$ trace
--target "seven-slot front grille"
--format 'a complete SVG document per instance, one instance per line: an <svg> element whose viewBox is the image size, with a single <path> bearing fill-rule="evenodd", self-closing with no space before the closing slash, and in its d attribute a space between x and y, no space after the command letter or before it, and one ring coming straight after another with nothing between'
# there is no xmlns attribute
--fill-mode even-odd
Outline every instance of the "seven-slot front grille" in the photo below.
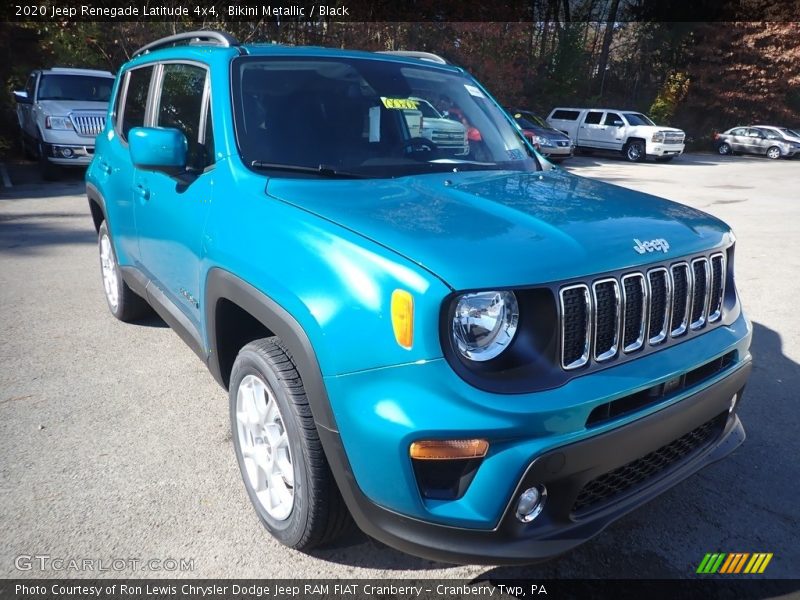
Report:
<svg viewBox="0 0 800 600"><path fill-rule="evenodd" d="M106 119L105 115L99 114L80 114L74 113L70 116L76 131L80 135L90 137L96 137L104 128Z"/></svg>
<svg viewBox="0 0 800 600"><path fill-rule="evenodd" d="M709 258L700 257L687 262L678 262L665 267L659 266L640 272L627 273L620 277L602 277L588 283L571 284L560 289L561 333L561 367L570 370L585 366L592 360L599 363L611 360L621 353L628 354L647 345L656 346L665 342L669 337L676 338L720 320L725 289L725 259L723 253L716 253Z"/></svg>

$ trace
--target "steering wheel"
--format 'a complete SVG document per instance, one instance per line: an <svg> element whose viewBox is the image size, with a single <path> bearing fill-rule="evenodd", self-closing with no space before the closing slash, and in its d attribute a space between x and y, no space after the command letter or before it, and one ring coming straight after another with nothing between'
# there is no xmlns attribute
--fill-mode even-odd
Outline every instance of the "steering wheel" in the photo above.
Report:
<svg viewBox="0 0 800 600"><path fill-rule="evenodd" d="M439 149L437 145L429 139L424 137L412 137L402 142L400 148L404 156L411 158L419 158L427 160L432 158L438 155Z"/></svg>

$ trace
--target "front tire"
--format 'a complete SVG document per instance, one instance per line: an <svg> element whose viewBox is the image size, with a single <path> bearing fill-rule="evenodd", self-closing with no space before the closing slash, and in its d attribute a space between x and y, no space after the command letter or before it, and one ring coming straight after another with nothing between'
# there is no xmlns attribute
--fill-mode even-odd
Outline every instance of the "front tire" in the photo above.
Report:
<svg viewBox="0 0 800 600"><path fill-rule="evenodd" d="M624 151L625 158L630 162L641 162L645 159L646 153L645 143L635 140L626 144Z"/></svg>
<svg viewBox="0 0 800 600"><path fill-rule="evenodd" d="M242 348L234 362L229 386L230 415L234 448L247 493L262 523L273 536L286 546L305 551L333 540L341 534L350 523L350 518L326 460L300 376L289 353L276 336L254 341Z"/></svg>
<svg viewBox="0 0 800 600"><path fill-rule="evenodd" d="M772 160L781 159L781 149L777 146L773 146L767 149L766 156Z"/></svg>
<svg viewBox="0 0 800 600"><path fill-rule="evenodd" d="M98 248L100 259L101 274L105 296L110 311L118 319L124 322L130 322L135 321L149 312L149 306L145 300L133 292L123 279L114 248L106 222L104 220L99 227L98 236Z"/></svg>

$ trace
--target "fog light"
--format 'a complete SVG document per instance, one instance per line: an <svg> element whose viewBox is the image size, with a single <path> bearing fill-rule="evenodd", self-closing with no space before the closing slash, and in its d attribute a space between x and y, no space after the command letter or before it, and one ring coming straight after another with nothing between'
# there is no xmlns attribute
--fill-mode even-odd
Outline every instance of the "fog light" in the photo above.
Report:
<svg viewBox="0 0 800 600"><path fill-rule="evenodd" d="M738 399L738 393L737 393L732 396L730 405L729 409L729 413L733 413L734 410Z"/></svg>
<svg viewBox="0 0 800 600"><path fill-rule="evenodd" d="M73 151L71 148L65 147L60 149L60 153L63 158L71 158L73 155Z"/></svg>
<svg viewBox="0 0 800 600"><path fill-rule="evenodd" d="M547 494L545 486L533 487L529 488L522 493L519 498L516 511L516 516L518 520L524 523L529 523L539 516L543 509Z"/></svg>

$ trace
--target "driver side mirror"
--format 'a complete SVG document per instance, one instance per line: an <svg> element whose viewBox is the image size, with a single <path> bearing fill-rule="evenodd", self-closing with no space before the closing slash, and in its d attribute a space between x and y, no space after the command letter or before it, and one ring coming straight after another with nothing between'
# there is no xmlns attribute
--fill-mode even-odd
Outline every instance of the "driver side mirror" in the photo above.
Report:
<svg viewBox="0 0 800 600"><path fill-rule="evenodd" d="M26 91L14 91L13 94L16 102L22 104L32 104L32 98L29 98Z"/></svg>
<svg viewBox="0 0 800 600"><path fill-rule="evenodd" d="M129 135L129 148L133 164L140 169L162 172L172 177L186 171L188 143L183 133L177 129L170 128L137 127L130 130Z"/></svg>
<svg viewBox="0 0 800 600"><path fill-rule="evenodd" d="M614 127L622 127L624 126L624 122L620 120L614 120L612 124L613 124Z"/></svg>

